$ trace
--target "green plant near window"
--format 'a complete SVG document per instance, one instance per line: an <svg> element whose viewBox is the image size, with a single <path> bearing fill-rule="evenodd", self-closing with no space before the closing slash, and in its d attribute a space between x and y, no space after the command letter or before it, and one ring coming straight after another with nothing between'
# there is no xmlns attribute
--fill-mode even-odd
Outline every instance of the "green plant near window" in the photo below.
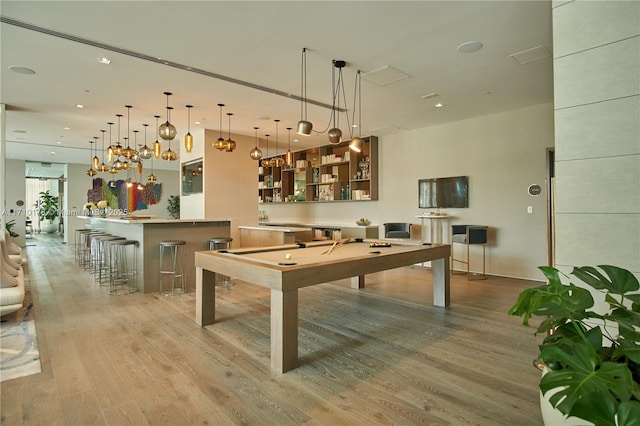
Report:
<svg viewBox="0 0 640 426"><path fill-rule="evenodd" d="M39 193L38 208L38 214L40 221L47 220L52 223L58 218L59 214L59 209L58 205L59 201L59 197L51 194L49 190Z"/></svg>
<svg viewBox="0 0 640 426"><path fill-rule="evenodd" d="M179 219L180 217L180 197L176 195L171 195L168 200L168 204L167 209L172 219Z"/></svg>
<svg viewBox="0 0 640 426"><path fill-rule="evenodd" d="M548 284L523 291L508 314L523 317L523 324L528 326L532 316L539 316L544 319L535 332L546 334L537 359L549 369L540 382L540 389L544 395L552 389L558 391L548 399L554 407L564 414L592 422L596 425L613 426L639 425L640 415L640 299L638 279L629 271L615 266L601 265L596 268L588 266L574 268L571 274L583 282L587 287L562 283L559 270L551 267L539 267L548 279ZM594 302L593 293L601 293L609 307L604 313L592 310Z"/></svg>
<svg viewBox="0 0 640 426"><path fill-rule="evenodd" d="M7 232L8 232L10 237L15 238L19 236L19 234L13 231L12 228L16 225L15 220L12 220L5 223L5 228Z"/></svg>

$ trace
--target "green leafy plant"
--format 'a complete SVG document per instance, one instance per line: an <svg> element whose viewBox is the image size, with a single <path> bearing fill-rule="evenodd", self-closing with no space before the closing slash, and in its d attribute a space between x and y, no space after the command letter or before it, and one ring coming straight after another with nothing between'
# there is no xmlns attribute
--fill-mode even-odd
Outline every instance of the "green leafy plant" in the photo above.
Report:
<svg viewBox="0 0 640 426"><path fill-rule="evenodd" d="M544 318L535 333L546 333L538 358L549 370L541 379L540 390L544 394L553 389L558 391L548 399L554 407L564 414L592 422L596 425L614 426L637 425L640 418L640 306L639 281L630 271L610 265L601 265L596 268L588 266L574 268L571 274L583 282L587 287L562 283L559 270L551 267L539 267L548 280L548 284L523 291L508 314L523 317L523 324L527 326L533 315ZM603 293L608 308L605 312L595 312L593 293Z"/></svg>
<svg viewBox="0 0 640 426"><path fill-rule="evenodd" d="M59 209L58 205L59 201L59 197L51 194L49 190L39 193L38 208L38 214L40 221L48 220L52 223L59 215Z"/></svg>
<svg viewBox="0 0 640 426"><path fill-rule="evenodd" d="M19 234L13 231L12 228L16 225L15 220L11 220L5 223L5 228L7 232L8 232L10 237L15 238L19 236Z"/></svg>
<svg viewBox="0 0 640 426"><path fill-rule="evenodd" d="M176 195L173 195L169 196L167 209L172 219L179 219L180 217L180 197Z"/></svg>

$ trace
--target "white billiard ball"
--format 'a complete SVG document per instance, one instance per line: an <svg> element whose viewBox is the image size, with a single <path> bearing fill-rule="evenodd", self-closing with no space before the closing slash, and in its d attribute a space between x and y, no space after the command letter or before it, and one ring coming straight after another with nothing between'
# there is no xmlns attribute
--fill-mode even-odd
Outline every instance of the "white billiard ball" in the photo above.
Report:
<svg viewBox="0 0 640 426"><path fill-rule="evenodd" d="M287 260L290 260L292 257L293 256L289 253L288 252L285 256L286 261Z"/></svg>

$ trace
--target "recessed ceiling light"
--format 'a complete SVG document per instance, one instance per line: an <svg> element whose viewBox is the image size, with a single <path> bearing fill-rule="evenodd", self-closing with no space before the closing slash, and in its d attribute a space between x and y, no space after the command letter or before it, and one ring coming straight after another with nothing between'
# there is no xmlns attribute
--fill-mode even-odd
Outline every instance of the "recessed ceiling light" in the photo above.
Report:
<svg viewBox="0 0 640 426"><path fill-rule="evenodd" d="M106 65L110 64L111 60L105 57L103 57L99 59L99 62L103 64L108 64Z"/></svg>
<svg viewBox="0 0 640 426"><path fill-rule="evenodd" d="M466 42L459 45L457 49L459 53L471 53L476 52L482 49L483 45L481 42L476 41L472 41L470 42Z"/></svg>
<svg viewBox="0 0 640 426"><path fill-rule="evenodd" d="M441 103L438 103L434 105L434 107L439 108L444 107L445 105Z"/></svg>
<svg viewBox="0 0 640 426"><path fill-rule="evenodd" d="M55 155L55 151L51 151L50 153L51 155Z"/></svg>
<svg viewBox="0 0 640 426"><path fill-rule="evenodd" d="M70 130L70 127L66 126L62 129L66 130Z"/></svg>
<svg viewBox="0 0 640 426"><path fill-rule="evenodd" d="M14 65L10 65L8 68L13 71L17 73L28 75L32 75L36 73L34 70L26 67Z"/></svg>
<svg viewBox="0 0 640 426"><path fill-rule="evenodd" d="M57 144L61 145L63 143L60 141L56 141Z"/></svg>
<svg viewBox="0 0 640 426"><path fill-rule="evenodd" d="M299 139L294 139L293 142L299 142Z"/></svg>
<svg viewBox="0 0 640 426"><path fill-rule="evenodd" d="M81 109L85 107L84 106L83 104L76 104L76 107Z"/></svg>
<svg viewBox="0 0 640 426"><path fill-rule="evenodd" d="M426 94L422 96L423 99L427 99L439 96L438 94L434 92L435 93Z"/></svg>
<svg viewBox="0 0 640 426"><path fill-rule="evenodd" d="M23 130L15 130L12 132L16 133L20 133L23 134L27 132Z"/></svg>
<svg viewBox="0 0 640 426"><path fill-rule="evenodd" d="M268 116L257 116L256 119L261 120L270 120L270 117Z"/></svg>
<svg viewBox="0 0 640 426"><path fill-rule="evenodd" d="M198 124L197 125L201 124L201 121L195 121L194 124Z"/></svg>

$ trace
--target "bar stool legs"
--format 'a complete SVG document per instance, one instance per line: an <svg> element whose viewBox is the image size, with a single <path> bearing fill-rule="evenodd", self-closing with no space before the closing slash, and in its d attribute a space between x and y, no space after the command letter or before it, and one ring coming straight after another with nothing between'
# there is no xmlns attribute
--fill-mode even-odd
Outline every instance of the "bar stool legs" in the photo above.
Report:
<svg viewBox="0 0 640 426"><path fill-rule="evenodd" d="M185 268L185 254L186 242L181 240L166 240L160 242L160 289L159 291L161 295L174 295L181 294L186 292ZM170 281L170 288L165 291L164 286L165 278Z"/></svg>
<svg viewBox="0 0 640 426"><path fill-rule="evenodd" d="M123 240L116 240L108 241L109 249L109 263L110 261L109 274L110 278L109 283L109 295L116 295L129 294L138 290L136 286L137 280L137 250L138 242L133 240Z"/></svg>
<svg viewBox="0 0 640 426"><path fill-rule="evenodd" d="M230 243L234 240L231 238L222 237L218 238L214 238L210 239L209 246L209 250L219 250L224 249L228 250L230 247ZM215 286L220 287L230 287L234 285L230 277L222 274L215 273Z"/></svg>

